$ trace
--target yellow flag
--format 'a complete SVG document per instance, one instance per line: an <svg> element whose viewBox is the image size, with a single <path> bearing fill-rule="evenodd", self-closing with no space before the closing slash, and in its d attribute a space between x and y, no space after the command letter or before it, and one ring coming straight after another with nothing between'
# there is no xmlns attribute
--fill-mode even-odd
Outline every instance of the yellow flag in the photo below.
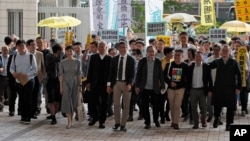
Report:
<svg viewBox="0 0 250 141"><path fill-rule="evenodd" d="M236 19L240 21L246 22L250 22L250 1L248 0L235 0L234 3L236 15Z"/></svg>
<svg viewBox="0 0 250 141"><path fill-rule="evenodd" d="M245 87L246 87L246 75L248 74L246 74L247 54L247 47L243 46L244 47L240 47L236 50L238 51L237 54L236 58L241 68L242 80L242 86Z"/></svg>
<svg viewBox="0 0 250 141"><path fill-rule="evenodd" d="M160 39L164 40L165 44L165 47L170 47L171 46L170 39L171 39L170 36L160 35L159 34L156 38L156 40L160 40Z"/></svg>
<svg viewBox="0 0 250 141"><path fill-rule="evenodd" d="M201 0L201 25L210 26L212 26L216 24L216 19L214 5L214 0Z"/></svg>

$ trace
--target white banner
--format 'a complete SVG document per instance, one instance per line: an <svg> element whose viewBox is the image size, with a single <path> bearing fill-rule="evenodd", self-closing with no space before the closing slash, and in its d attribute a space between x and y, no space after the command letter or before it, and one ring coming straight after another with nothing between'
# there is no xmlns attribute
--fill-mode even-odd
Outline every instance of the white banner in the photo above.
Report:
<svg viewBox="0 0 250 141"><path fill-rule="evenodd" d="M101 32L100 32L102 40L104 40L109 43L110 42L118 42L119 38L118 34L118 30L101 30Z"/></svg>
<svg viewBox="0 0 250 141"><path fill-rule="evenodd" d="M147 23L150 22L162 22L163 8L163 0L145 0L145 25L146 23L145 27L147 27ZM147 47L148 43L149 38L154 38L156 37L151 37L147 35L146 36L146 40L145 42ZM147 29L146 30L147 32Z"/></svg>
<svg viewBox="0 0 250 141"><path fill-rule="evenodd" d="M209 41L211 42L215 42L215 43L220 41L221 40L227 41L226 40L227 34L227 30L225 29L210 29L209 34Z"/></svg>
<svg viewBox="0 0 250 141"><path fill-rule="evenodd" d="M122 28L131 27L131 18L132 20L131 14L132 16L131 0L118 0L118 27Z"/></svg>
<svg viewBox="0 0 250 141"><path fill-rule="evenodd" d="M107 28L106 15L105 0L93 0L93 20L94 30L106 29Z"/></svg>

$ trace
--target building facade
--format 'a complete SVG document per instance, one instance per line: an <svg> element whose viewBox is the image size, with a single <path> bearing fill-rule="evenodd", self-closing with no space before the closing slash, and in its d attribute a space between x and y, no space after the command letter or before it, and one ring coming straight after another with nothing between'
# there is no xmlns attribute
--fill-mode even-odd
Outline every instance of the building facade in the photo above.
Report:
<svg viewBox="0 0 250 141"><path fill-rule="evenodd" d="M86 37L89 32L90 34L90 12L89 7L81 7L81 3L85 0L0 0L0 32L0 46L4 45L3 40L5 36L14 34L21 38L26 40L29 39L33 39L38 36L42 36L48 40L52 37L53 32L59 33L57 28L53 30L47 27L37 27L37 23L41 20L53 16L60 16L67 15L75 17L83 22L82 24L76 27L72 27L75 32L75 36L78 41L85 43Z"/></svg>

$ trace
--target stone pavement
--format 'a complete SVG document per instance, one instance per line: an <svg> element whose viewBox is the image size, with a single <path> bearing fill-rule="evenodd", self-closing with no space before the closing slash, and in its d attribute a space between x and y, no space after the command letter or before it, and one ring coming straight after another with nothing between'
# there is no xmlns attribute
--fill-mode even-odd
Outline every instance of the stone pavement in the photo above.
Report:
<svg viewBox="0 0 250 141"><path fill-rule="evenodd" d="M225 131L225 114L223 115L222 120L224 124L216 128L212 128L212 122L208 123L208 127L194 130L189 123L189 121L185 122L180 122L180 130L175 130L170 127L170 122L166 122L165 124L161 124L160 128L155 127L153 123L151 124L152 128L148 130L144 129L144 125L143 120L137 120L138 112L134 112L134 121L127 123L128 132L114 131L111 128L114 123L114 117L108 118L106 122L106 129L98 129L98 123L91 127L88 126L88 121L85 119L83 123L79 124L76 120L72 129L66 129L67 119L62 117L60 113L57 114L57 119L58 123L55 125L50 125L50 120L45 119L47 115L45 112L44 107L41 114L37 119L32 120L30 124L27 125L22 123L19 123L20 117L16 115L13 117L8 117L8 106L5 106L4 111L0 113L0 141L66 141L128 141L126 140L133 141L229 141L229 132ZM250 114L245 117L240 117L240 109L239 107L237 113L235 117L235 124L250 124Z"/></svg>

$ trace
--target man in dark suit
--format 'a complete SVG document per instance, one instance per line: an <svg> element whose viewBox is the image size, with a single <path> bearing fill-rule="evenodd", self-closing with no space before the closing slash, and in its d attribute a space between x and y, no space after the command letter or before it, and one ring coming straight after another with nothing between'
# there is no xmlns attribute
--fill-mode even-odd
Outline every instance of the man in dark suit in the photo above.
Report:
<svg viewBox="0 0 250 141"><path fill-rule="evenodd" d="M114 109L115 120L115 124L113 127L114 130L117 130L119 126L121 131L126 131L126 122L128 118L129 114L129 110L131 95L131 88L132 82L134 78L135 68L135 61L131 56L127 54L127 45L125 42L121 41L119 44L118 48L120 55L116 56L117 57L112 58L108 79L107 88L107 92L110 94L113 88ZM122 95L123 102L123 106L122 117L120 121L120 112L121 108L120 101Z"/></svg>
<svg viewBox="0 0 250 141"><path fill-rule="evenodd" d="M107 99L108 95L106 91L106 88L109 70L111 60L110 56L106 54L107 46L107 45L105 41L101 41L98 46L98 54L95 54L91 56L89 66L87 79L86 84L87 82L86 88L90 91L89 104L92 108L92 117L93 119L89 122L89 126L94 126L95 122L99 120L99 128L105 128L104 124L106 120Z"/></svg>
<svg viewBox="0 0 250 141"><path fill-rule="evenodd" d="M214 107L214 115L215 119L213 123L213 127L216 128L218 127L220 120L220 116L222 109L222 107L227 107L226 122L226 131L230 131L230 126L234 121L234 112L236 104L237 99L236 98L240 93L240 92L242 85L241 70L238 62L230 57L230 51L231 51L228 45L223 45L222 50L222 58L214 60L213 62L209 63L210 64L210 68L212 69L216 68L216 78L214 84L212 99L212 100Z"/></svg>
<svg viewBox="0 0 250 141"><path fill-rule="evenodd" d="M147 129L151 128L150 122L149 103L151 103L153 107L153 119L156 126L156 127L160 127L160 124L158 120L159 116L160 108L159 100L160 102L161 97L160 93L164 91L165 87L163 75L162 66L161 61L157 58L155 56L156 51L154 47L153 46L149 46L146 51L148 56L144 58L139 61L136 78L135 84L136 88L136 92L138 95L141 91L142 109L143 118L145 119L145 127L143 128Z"/></svg>
<svg viewBox="0 0 250 141"><path fill-rule="evenodd" d="M188 77L188 89L190 92L190 99L192 116L194 123L193 129L198 129L199 127L199 120L198 122L199 116L198 117L197 107L198 103L199 103L199 107L201 111L201 119L202 127L207 127L206 120L207 109L206 106L206 96L212 94L212 81L211 72L209 67L208 64L202 63L202 52L198 51L195 56L195 62L193 63L189 66Z"/></svg>

